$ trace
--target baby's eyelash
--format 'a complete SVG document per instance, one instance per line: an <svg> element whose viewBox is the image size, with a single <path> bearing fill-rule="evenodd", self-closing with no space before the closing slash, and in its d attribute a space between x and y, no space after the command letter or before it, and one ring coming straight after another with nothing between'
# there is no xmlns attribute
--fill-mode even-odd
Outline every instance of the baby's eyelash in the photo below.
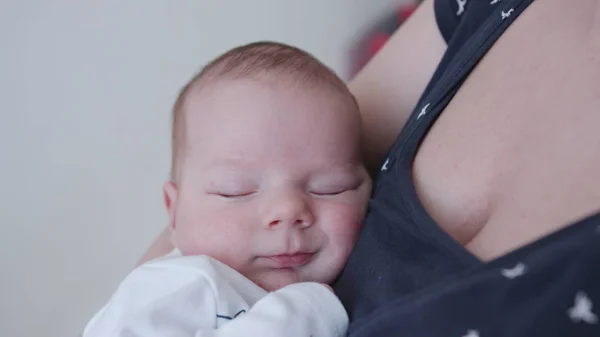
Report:
<svg viewBox="0 0 600 337"><path fill-rule="evenodd" d="M231 193L224 193L218 192L216 193L212 193L214 194L221 197L230 199L234 198L238 198L248 196L253 194L256 192L249 192Z"/></svg>
<svg viewBox="0 0 600 337"><path fill-rule="evenodd" d="M322 196L332 196L341 194L347 191L349 189L344 189L342 190L338 190L330 192L313 192L311 193L317 195Z"/></svg>

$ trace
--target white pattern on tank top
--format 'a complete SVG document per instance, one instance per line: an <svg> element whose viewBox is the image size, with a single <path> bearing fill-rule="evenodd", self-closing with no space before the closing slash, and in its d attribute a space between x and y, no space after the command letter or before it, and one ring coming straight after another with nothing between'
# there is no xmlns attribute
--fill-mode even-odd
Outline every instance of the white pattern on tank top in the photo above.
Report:
<svg viewBox="0 0 600 337"><path fill-rule="evenodd" d="M429 108L430 104L431 103L427 103L421 110L418 115L417 117L417 121L418 120L427 113L427 109Z"/></svg>
<svg viewBox="0 0 600 337"><path fill-rule="evenodd" d="M457 10L456 16L458 16L462 15L465 9L465 8L467 1L468 0L456 0L457 2L458 8L458 12Z"/></svg>
<svg viewBox="0 0 600 337"><path fill-rule="evenodd" d="M511 15L514 11L514 8L510 8L506 13L503 9L501 13L502 20L503 20L511 16Z"/></svg>
<svg viewBox="0 0 600 337"><path fill-rule="evenodd" d="M382 164L381 171L385 171L388 170L389 158L387 158L383 165Z"/></svg>
<svg viewBox="0 0 600 337"><path fill-rule="evenodd" d="M575 323L584 322L590 324L596 324L599 318L592 312L593 304L592 302L585 292L579 291L576 295L573 307L568 310L568 314L571 320Z"/></svg>
<svg viewBox="0 0 600 337"><path fill-rule="evenodd" d="M479 332L476 330L469 330L466 332L468 333L463 336L464 337L480 337Z"/></svg>
<svg viewBox="0 0 600 337"><path fill-rule="evenodd" d="M526 265L520 262L513 267L508 269L503 269L501 270L501 274L505 277L509 279L514 279L523 275L526 273L527 269Z"/></svg>

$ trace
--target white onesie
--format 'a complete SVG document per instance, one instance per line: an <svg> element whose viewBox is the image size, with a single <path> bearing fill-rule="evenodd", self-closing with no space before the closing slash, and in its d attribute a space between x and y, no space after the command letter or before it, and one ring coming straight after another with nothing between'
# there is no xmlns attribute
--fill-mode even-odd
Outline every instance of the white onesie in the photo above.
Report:
<svg viewBox="0 0 600 337"><path fill-rule="evenodd" d="M349 318L338 298L323 285L312 282L292 284L271 293L267 292L233 269L207 256L183 256L175 250L169 255L149 262L133 270L120 285L108 303L92 319L85 328L83 337L206 337L210 336L311 337L345 336Z"/></svg>

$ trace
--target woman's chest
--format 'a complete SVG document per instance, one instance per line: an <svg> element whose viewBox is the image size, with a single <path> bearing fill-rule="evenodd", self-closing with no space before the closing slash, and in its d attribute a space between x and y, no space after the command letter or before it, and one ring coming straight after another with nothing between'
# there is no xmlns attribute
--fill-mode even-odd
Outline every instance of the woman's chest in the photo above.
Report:
<svg viewBox="0 0 600 337"><path fill-rule="evenodd" d="M484 260L493 258L600 209L600 11L595 0L586 1L567 9L565 1L551 0L533 3L504 34L481 61L431 128L421 145L414 162L413 175L418 194L425 208L441 227L473 253Z"/></svg>

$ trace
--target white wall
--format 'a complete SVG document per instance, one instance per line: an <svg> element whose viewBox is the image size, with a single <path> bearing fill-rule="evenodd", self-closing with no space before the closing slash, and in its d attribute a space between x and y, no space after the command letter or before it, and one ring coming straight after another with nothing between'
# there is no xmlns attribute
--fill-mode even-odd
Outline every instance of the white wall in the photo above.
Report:
<svg viewBox="0 0 600 337"><path fill-rule="evenodd" d="M128 271L166 222L160 187L169 170L169 111L178 89L202 64L230 47L254 40L271 39L294 44L313 53L344 76L347 68L348 50L362 32L398 0L137 0L0 0L0 200L0 335L13 336L75 337L90 317L106 300L118 282Z"/></svg>

